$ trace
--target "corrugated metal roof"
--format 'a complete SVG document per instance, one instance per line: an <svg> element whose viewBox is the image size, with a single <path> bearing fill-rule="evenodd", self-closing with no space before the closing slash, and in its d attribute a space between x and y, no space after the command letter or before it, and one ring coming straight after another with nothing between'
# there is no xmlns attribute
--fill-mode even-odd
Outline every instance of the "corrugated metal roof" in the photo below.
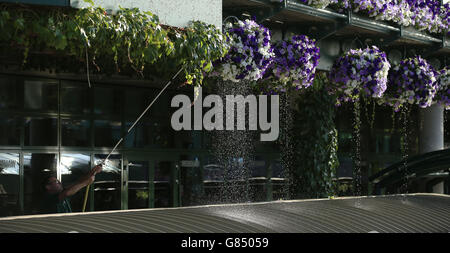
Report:
<svg viewBox="0 0 450 253"><path fill-rule="evenodd" d="M70 232L91 233L115 233L119 232L144 233L222 233L226 232L247 233L282 232L334 232L339 233L354 232L358 233L379 232L450 232L450 196L434 194L410 194L408 195L399 195L327 199L280 201L270 202L204 206L194 207L116 211L43 215L8 217L0 219L0 232L5 233L27 232L40 233L65 233Z"/></svg>

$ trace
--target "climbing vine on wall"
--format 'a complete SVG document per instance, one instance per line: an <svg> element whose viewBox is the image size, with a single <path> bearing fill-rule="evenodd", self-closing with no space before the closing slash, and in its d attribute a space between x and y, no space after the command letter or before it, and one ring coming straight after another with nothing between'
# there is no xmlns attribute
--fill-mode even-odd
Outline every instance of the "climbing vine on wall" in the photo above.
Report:
<svg viewBox="0 0 450 253"><path fill-rule="evenodd" d="M311 88L301 93L297 101L300 110L296 112L294 123L294 132L296 143L296 169L294 178L297 182L294 183L298 197L310 197L314 198L331 196L335 194L336 190L336 184L334 180L336 177L336 170L339 165L337 153L338 149L338 139L336 127L334 122L335 110L335 98L329 95L325 88L327 83L327 79L324 73L318 73Z"/></svg>
<svg viewBox="0 0 450 253"><path fill-rule="evenodd" d="M16 5L4 4L0 6L0 43L23 52L23 64L26 65L30 52L50 52L75 58L82 62L88 61L94 71L101 72L111 72L111 65L115 73L130 69L141 75L149 68L163 69L184 68L187 83L201 84L203 80L203 73L211 71L212 61L224 56L228 50L225 35L214 26L198 21L193 21L187 28L178 28L161 25L157 16L149 12L143 12L136 8L131 9L121 8L113 14L109 13L101 7L95 7L91 1L86 1L91 3L90 7L81 9L63 8L29 7L25 5Z"/></svg>

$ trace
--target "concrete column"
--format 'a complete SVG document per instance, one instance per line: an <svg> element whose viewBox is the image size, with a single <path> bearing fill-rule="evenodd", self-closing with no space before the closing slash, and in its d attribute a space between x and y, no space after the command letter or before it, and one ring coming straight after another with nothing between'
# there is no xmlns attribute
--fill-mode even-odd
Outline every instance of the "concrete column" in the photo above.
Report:
<svg viewBox="0 0 450 253"><path fill-rule="evenodd" d="M419 130L419 152L421 154L439 150L442 150L444 147L444 107L439 105L435 104L430 107L422 109L419 109L419 117L420 121Z"/></svg>
<svg viewBox="0 0 450 253"><path fill-rule="evenodd" d="M444 147L444 108L440 105L435 104L430 107L422 109L419 109L419 117L420 121L419 130L419 153L421 154L439 150L442 150ZM433 187L433 193L443 193L443 183L439 183Z"/></svg>

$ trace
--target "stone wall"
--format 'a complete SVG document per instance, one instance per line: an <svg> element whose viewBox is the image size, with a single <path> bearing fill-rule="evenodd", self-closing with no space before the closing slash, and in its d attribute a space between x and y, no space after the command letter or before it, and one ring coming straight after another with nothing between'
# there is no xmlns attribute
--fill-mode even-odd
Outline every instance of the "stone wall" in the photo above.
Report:
<svg viewBox="0 0 450 253"><path fill-rule="evenodd" d="M162 24L180 27L185 27L189 21L198 20L220 27L222 26L222 0L141 0L94 0L94 3L108 10L117 10L119 6L126 8L132 8L136 7L143 11L150 11L158 16ZM82 8L90 5L81 0L71 0L71 6L75 8Z"/></svg>

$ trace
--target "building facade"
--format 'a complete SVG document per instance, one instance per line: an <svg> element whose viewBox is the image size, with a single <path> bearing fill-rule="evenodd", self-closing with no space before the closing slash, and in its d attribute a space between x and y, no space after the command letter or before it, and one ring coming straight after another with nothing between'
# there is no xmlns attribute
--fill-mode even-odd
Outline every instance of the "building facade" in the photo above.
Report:
<svg viewBox="0 0 450 253"><path fill-rule="evenodd" d="M139 115L159 92L165 80L136 80L121 76L107 78L91 76L92 87L88 86L86 76L35 70L20 71L3 62L0 69L0 163L2 170L0 174L0 216L38 214L41 194L41 181L44 175L54 173L65 186L74 182L94 165L102 161ZM170 124L170 117L175 109L170 106L171 98L179 93L193 97L193 87L179 87L173 84L159 99L111 157L109 163L90 188L87 211L187 206L221 202L221 168L211 151L212 135L206 131L174 131ZM392 111L380 106L374 105L361 108L364 122L361 143L363 186L362 194L374 194L369 176L402 159L400 120L392 118ZM223 19L234 14L233 1L206 0L188 1L131 1L120 1L121 7L136 7L154 12L164 24L182 27L195 18L221 27ZM279 147L272 143L262 143L255 140L255 154L249 170L250 176L235 187L249 187L247 199L251 201L264 201L285 198L282 185L283 177ZM340 166L337 176L343 182L354 177L352 161L352 107L343 107L337 110L336 123L339 133L339 150ZM334 59L343 51L354 46L352 36L340 35L320 40L321 54L320 70L329 70ZM420 154L420 140L419 108L410 113L409 155ZM274 32L274 37L280 39L290 32L300 31L287 26L289 20L266 23ZM270 1L246 1L250 5L238 8L257 14L271 5ZM71 202L74 211L81 211L85 194L84 189L72 197ZM94 1L113 12L119 5L119 1ZM69 1L56 1L61 4L77 8L86 6L85 2ZM447 148L450 141L447 130L445 140L443 131L439 138ZM23 3L48 4L48 1L22 1ZM450 129L449 123L441 121L440 126ZM449 177L445 171L436 178ZM425 191L423 186L416 186L414 190ZM252 2L263 4L263 9L258 6ZM314 34L314 29L307 30Z"/></svg>

